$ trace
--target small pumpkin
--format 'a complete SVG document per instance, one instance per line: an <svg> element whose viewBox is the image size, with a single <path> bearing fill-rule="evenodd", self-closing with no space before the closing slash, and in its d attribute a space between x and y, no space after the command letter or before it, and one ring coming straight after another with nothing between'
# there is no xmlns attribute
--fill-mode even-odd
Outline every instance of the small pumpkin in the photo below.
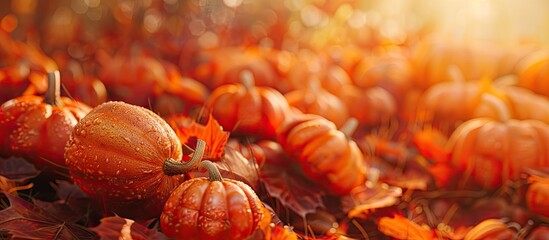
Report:
<svg viewBox="0 0 549 240"><path fill-rule="evenodd" d="M160 215L164 203L174 188L178 186L184 179L182 174L195 167L197 162L201 160L205 146L205 142L199 139L189 162L182 162L182 149L181 144L173 130L162 118L145 108L121 102L107 102L96 107L75 126L65 150L66 164L75 183L93 199L106 208L108 214L115 213L120 216L137 220L143 220L153 218Z"/></svg>
<svg viewBox="0 0 549 240"><path fill-rule="evenodd" d="M365 183L368 168L363 154L356 143L348 137L358 123L355 121L350 121L343 126L341 131L337 129L334 123L322 117L311 114L300 114L291 118L280 127L278 132L279 140L285 152L294 159L300 165L303 172L306 176L316 182L324 189L331 193L338 194L348 194L352 189Z"/></svg>
<svg viewBox="0 0 549 240"><path fill-rule="evenodd" d="M205 160L200 163L199 167L207 169L209 177L194 178L186 181L176 188L166 202L160 218L160 226L163 232L169 237L179 239L201 239L205 240L214 239L244 239L249 236L255 231L263 217L263 208L260 200L251 187L239 181L230 179L223 179L216 167L212 162Z"/></svg>
<svg viewBox="0 0 549 240"><path fill-rule="evenodd" d="M536 120L523 120L509 119L505 121L497 121L487 118L476 118L461 124L452 134L447 144L447 149L451 151L451 161L458 171L463 173L466 180L470 177L479 185L485 188L492 189L497 188L507 181L518 180L521 172L528 168L534 169L547 166L549 162L549 152L547 148L549 144L549 125Z"/></svg>
<svg viewBox="0 0 549 240"><path fill-rule="evenodd" d="M163 64L170 64L161 61L147 54L144 50L140 50L136 45L129 51L121 51L113 56L109 56L106 52L98 51L97 58L101 66L99 76L107 88L109 99L119 101L123 101L132 104L142 106L149 106L149 100L153 98L154 93L153 89L159 88L169 77Z"/></svg>
<svg viewBox="0 0 549 240"><path fill-rule="evenodd" d="M74 126L92 109L85 104L64 97L60 97L60 82L59 71L48 73L48 88L44 97L34 96L22 96L5 102L0 108L0 155L6 156L11 155L21 156L26 158L41 166L53 167L57 170L62 170L65 165L65 161L63 156L65 147Z"/></svg>
<svg viewBox="0 0 549 240"><path fill-rule="evenodd" d="M299 89L289 92L284 95L289 105L298 109L307 114L315 114L324 117L333 122L338 126L341 126L349 117L349 113L345 104L336 96L319 86L318 87L319 81L312 81L311 84L308 88Z"/></svg>
<svg viewBox="0 0 549 240"><path fill-rule="evenodd" d="M526 204L530 211L546 218L549 218L549 177L545 176L539 176L531 175L528 179L531 184L528 187L526 193Z"/></svg>
<svg viewBox="0 0 549 240"><path fill-rule="evenodd" d="M357 119L361 125L370 126L375 126L389 122L392 118L396 117L397 111L396 101L390 93L381 87L362 88L352 85L344 85L337 95L345 104L351 117Z"/></svg>
<svg viewBox="0 0 549 240"><path fill-rule="evenodd" d="M210 95L206 103L206 107L225 129L236 135L252 135L264 138L275 138L276 129L284 120L286 114L290 108L286 100L282 94L276 90L268 87L255 86L252 73L244 70L241 74L241 84L229 84L218 87Z"/></svg>

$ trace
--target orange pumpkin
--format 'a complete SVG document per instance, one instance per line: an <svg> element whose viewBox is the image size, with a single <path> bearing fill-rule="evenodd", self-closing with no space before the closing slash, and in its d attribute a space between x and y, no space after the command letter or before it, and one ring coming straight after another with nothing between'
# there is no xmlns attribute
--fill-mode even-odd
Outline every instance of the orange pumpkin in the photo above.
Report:
<svg viewBox="0 0 549 240"><path fill-rule="evenodd" d="M83 103L59 96L60 92L60 84L59 72L48 73L48 88L44 97L34 96L23 96L8 101L3 104L0 109L0 154L5 156L10 155L22 156L32 161L36 164L43 166L53 167L57 170L62 169L65 164L63 155L65 146L74 126L92 109Z"/></svg>
<svg viewBox="0 0 549 240"><path fill-rule="evenodd" d="M446 82L437 84L425 91L419 104L418 111L418 120L422 122L428 122L437 125L447 125L452 129L464 121L477 117L489 117L498 120L503 120L508 118L525 119L536 119L544 122L549 123L549 100L541 96L535 94L528 90L512 86L500 86L498 83L492 84L489 79L483 79L478 82L470 82L460 81Z"/></svg>
<svg viewBox="0 0 549 240"><path fill-rule="evenodd" d="M275 69L265 56L266 55L265 50L258 47L227 47L200 52L195 58L196 62L191 69L190 76L207 85L211 90L226 84L240 83L240 73L243 71L249 71L256 81L256 85L274 88L279 84L278 78Z"/></svg>
<svg viewBox="0 0 549 240"><path fill-rule="evenodd" d="M132 104L142 106L149 106L149 101L153 98L154 90L159 88L169 77L167 72L163 65L169 63L158 60L141 51L135 45L130 52L126 52L122 51L111 57L106 52L98 52L98 60L101 66L99 76L107 88L109 99L119 101L123 101Z"/></svg>
<svg viewBox="0 0 549 240"><path fill-rule="evenodd" d="M541 177L543 176L536 176L532 175L528 179L531 183L528 187L526 193L526 204L529 209L534 213L549 219L549 179L547 176Z"/></svg>
<svg viewBox="0 0 549 240"><path fill-rule="evenodd" d="M346 106L338 97L318 86L319 82L312 82L311 84L317 83L316 84L307 88L299 89L289 92L284 95L289 105L298 109L304 113L311 114L315 114L324 117L333 122L338 126L341 126L350 117Z"/></svg>
<svg viewBox="0 0 549 240"><path fill-rule="evenodd" d="M301 167L304 174L330 193L341 194L348 194L352 189L365 183L367 171L367 165L364 159L364 156L355 142L348 137L344 132L338 130L333 122L319 116L310 114L299 114L287 120L280 128L278 132L279 140L285 152L294 159ZM346 125L346 128L352 125Z"/></svg>
<svg viewBox="0 0 549 240"><path fill-rule="evenodd" d="M195 151L189 162L182 162L182 151L181 144L174 132L162 118L145 108L120 102L107 102L96 107L76 125L65 150L66 164L75 183L93 199L106 208L108 214L114 213L121 216L138 220L143 220L160 216L164 203L171 193L184 179L181 174L193 168L202 158L205 142L198 139Z"/></svg>
<svg viewBox="0 0 549 240"><path fill-rule="evenodd" d="M170 238L183 239L201 239L205 240L222 239L244 239L252 234L258 226L263 216L263 208L260 200L251 187L239 181L230 179L223 179L214 164L207 160L201 162L199 166L207 169L210 178L201 177L187 180L175 189L166 202L160 218L160 226L163 232Z"/></svg>
<svg viewBox="0 0 549 240"><path fill-rule="evenodd" d="M254 86L252 73L248 71L243 71L241 75L242 84L229 84L216 88L209 97L206 103L206 108L210 109L212 114L226 130L238 135L251 135L258 136L262 138L275 138L276 129L284 120L286 114L290 108L286 100L282 94L274 89L267 87Z"/></svg>
<svg viewBox="0 0 549 240"><path fill-rule="evenodd" d="M471 177L481 187L492 189L500 187L505 182L519 179L521 172L528 168L539 168L549 165L549 152L547 148L549 144L549 125L535 120L518 120L512 119L502 122L486 118L476 118L461 124L452 134L447 144L447 148L452 152L452 163L458 171L463 173L465 180Z"/></svg>
<svg viewBox="0 0 549 240"><path fill-rule="evenodd" d="M107 90L105 86L102 81L95 77L89 74L85 74L82 68L81 64L73 60L69 60L64 66L60 64L61 66L61 76L64 81L64 86L68 96L75 99L85 103L90 106L94 107L98 105L107 101Z"/></svg>
<svg viewBox="0 0 549 240"><path fill-rule="evenodd" d="M396 117L397 112L397 108L395 100L391 94L384 89L380 87L364 88L360 88L353 85L345 85L336 96L340 97L347 107L350 117L355 118L363 125L370 126L375 126L389 122L392 118Z"/></svg>
<svg viewBox="0 0 549 240"><path fill-rule="evenodd" d="M518 63L516 67L516 72L518 76L519 81L518 85L526 88L543 95L549 98L549 84L547 84L547 79L549 75L549 50L544 49L542 50L535 51L529 54Z"/></svg>

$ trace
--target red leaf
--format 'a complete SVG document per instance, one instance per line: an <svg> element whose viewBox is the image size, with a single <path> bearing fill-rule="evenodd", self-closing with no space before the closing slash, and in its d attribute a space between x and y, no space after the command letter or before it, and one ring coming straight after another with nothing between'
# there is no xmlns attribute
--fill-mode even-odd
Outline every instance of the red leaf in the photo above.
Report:
<svg viewBox="0 0 549 240"><path fill-rule="evenodd" d="M75 224L69 223L54 216L43 209L24 200L16 196L5 194L11 205L0 212L0 229L6 229L11 236L16 239L95 239L96 235L83 227Z"/></svg>
<svg viewBox="0 0 549 240"><path fill-rule="evenodd" d="M309 181L302 175L294 171L290 171L291 166L284 162L278 162L278 164L273 161L267 161L260 170L260 178L264 184L267 191L271 196L279 199L282 204L296 213L303 218L309 213L315 212L318 207L323 207L322 197L325 195L319 188Z"/></svg>
<svg viewBox="0 0 549 240"><path fill-rule="evenodd" d="M206 143L206 147L203 158L208 160L217 161L223 156L224 148L229 136L229 132L225 132L216 120L210 115L208 116L206 124L203 125L192 119L184 115L174 115L165 120L174 130L182 144L186 145L192 149L195 149L197 139L203 139Z"/></svg>
<svg viewBox="0 0 549 240"><path fill-rule="evenodd" d="M0 158L0 176L3 176L8 179L20 182L36 177L40 172L35 168L33 164L30 163L23 158L13 157L7 158Z"/></svg>
<svg viewBox="0 0 549 240"><path fill-rule="evenodd" d="M117 240L121 239L144 240L153 240L168 239L165 235L155 230L146 227L137 223L133 220L116 216L112 217L108 217L101 219L100 225L91 229L95 232L100 236L102 240Z"/></svg>
<svg viewBox="0 0 549 240"><path fill-rule="evenodd" d="M379 184L374 186L363 186L355 188L351 193L351 194L342 198L342 204L344 209L348 214L348 218L361 218L366 219L371 213L377 209L390 207L398 203L400 198L402 195L402 189L398 187L390 186L383 184Z"/></svg>

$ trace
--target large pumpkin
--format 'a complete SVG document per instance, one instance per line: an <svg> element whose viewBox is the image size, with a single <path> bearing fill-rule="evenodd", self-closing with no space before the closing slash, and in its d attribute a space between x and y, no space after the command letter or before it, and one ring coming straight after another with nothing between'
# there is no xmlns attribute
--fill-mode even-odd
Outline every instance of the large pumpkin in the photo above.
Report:
<svg viewBox="0 0 549 240"><path fill-rule="evenodd" d="M338 130L334 123L322 117L311 114L299 114L291 118L280 127L278 132L279 140L285 152L295 159L300 166L306 176L317 183L324 189L331 193L340 194L347 194L355 187L362 185L366 181L367 166L362 153L355 142L348 137L344 132Z"/></svg>
<svg viewBox="0 0 549 240"><path fill-rule="evenodd" d="M167 201L160 217L160 225L163 232L169 237L180 239L200 239L204 240L223 239L244 239L252 234L263 217L263 208L260 200L251 187L239 181L230 179L223 179L214 164L208 161L204 161L199 164L207 167L209 178L200 177L187 180L175 189Z"/></svg>
<svg viewBox="0 0 549 240"><path fill-rule="evenodd" d="M198 140L192 160L186 163L181 163L182 155L181 144L174 132L166 122L151 111L145 108L120 102L107 102L96 107L76 125L65 150L65 158L74 182L82 188L89 196L98 201L109 211L107 214L115 213L121 216L138 220L148 219L159 216L165 202L174 188L178 186L185 178L180 174L188 170L197 162L201 160L205 145L203 141Z"/></svg>
<svg viewBox="0 0 549 240"><path fill-rule="evenodd" d="M74 127L80 119L83 117L92 109L83 103L59 96L60 92L60 84L59 72L56 72L48 74L49 87L44 97L34 96L22 96L5 102L0 108L0 155L6 156L11 155L22 156L41 166L53 167L57 170L61 170L65 164L63 155L65 146Z"/></svg>
<svg viewBox="0 0 549 240"><path fill-rule="evenodd" d="M464 180L471 177L474 182L483 187L492 189L497 188L507 181L519 179L521 173L527 168L537 168L549 166L549 152L547 148L549 144L549 126L542 122L534 120L518 120L512 119L502 122L486 118L477 118L461 124L452 134L447 145L452 154L452 162L459 172L463 172Z"/></svg>

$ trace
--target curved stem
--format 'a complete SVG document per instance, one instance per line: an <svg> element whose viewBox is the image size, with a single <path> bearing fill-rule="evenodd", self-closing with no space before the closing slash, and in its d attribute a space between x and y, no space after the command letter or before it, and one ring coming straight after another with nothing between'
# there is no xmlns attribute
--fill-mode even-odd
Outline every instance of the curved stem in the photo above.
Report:
<svg viewBox="0 0 549 240"><path fill-rule="evenodd" d="M481 97L484 102L489 104L493 106L497 114L500 121L504 122L512 118L511 114L507 106L498 98L497 97L490 94L484 93Z"/></svg>
<svg viewBox="0 0 549 240"><path fill-rule="evenodd" d="M48 86L45 94L43 102L50 105L57 106L61 106L63 105L60 99L60 89L61 85L60 78L60 73L59 71L55 71L53 72L49 72L47 75Z"/></svg>
<svg viewBox="0 0 549 240"><path fill-rule="evenodd" d="M201 161L199 164L199 169L206 169L206 170L208 173L209 177L209 181L223 181L223 179L218 169L214 163L208 160L204 160L206 161Z"/></svg>
<svg viewBox="0 0 549 240"><path fill-rule="evenodd" d="M249 70L245 70L241 71L239 76L240 78L240 82L242 83L246 90L250 90L255 85L255 81L253 73Z"/></svg>
<svg viewBox="0 0 549 240"><path fill-rule="evenodd" d="M358 127L359 123L357 119L355 118L350 118L340 127L339 131L343 132L349 139L355 131Z"/></svg>
<svg viewBox="0 0 549 240"><path fill-rule="evenodd" d="M196 147L192 156L189 162L179 162L175 160L170 158L165 161L163 166L164 174L170 176L182 174L194 169L198 167L200 162L202 159L204 151L206 144L204 140L198 139L197 142Z"/></svg>

